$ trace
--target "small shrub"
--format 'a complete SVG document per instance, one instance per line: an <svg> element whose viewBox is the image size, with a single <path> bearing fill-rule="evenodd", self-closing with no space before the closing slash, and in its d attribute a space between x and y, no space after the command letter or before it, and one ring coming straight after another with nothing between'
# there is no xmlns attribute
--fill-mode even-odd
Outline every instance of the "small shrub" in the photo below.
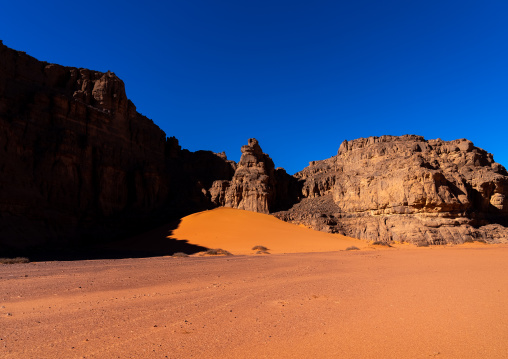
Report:
<svg viewBox="0 0 508 359"><path fill-rule="evenodd" d="M252 249L252 250L257 251L266 251L270 250L268 248L263 246L257 245L258 246L254 246Z"/></svg>
<svg viewBox="0 0 508 359"><path fill-rule="evenodd" d="M421 241L419 241L414 244L418 247L429 247L429 243L425 240Z"/></svg>
<svg viewBox="0 0 508 359"><path fill-rule="evenodd" d="M474 243L473 239L469 238L468 238L464 240L463 243Z"/></svg>
<svg viewBox="0 0 508 359"><path fill-rule="evenodd" d="M29 263L30 261L28 258L24 257L17 257L15 258L0 258L0 264L10 264L25 263Z"/></svg>
<svg viewBox="0 0 508 359"><path fill-rule="evenodd" d="M209 249L202 254L205 255L223 255L230 256L233 254L226 250L220 249Z"/></svg>
<svg viewBox="0 0 508 359"><path fill-rule="evenodd" d="M358 247L354 246L349 246L351 247L347 247L346 250L346 251L355 250L360 250Z"/></svg>
<svg viewBox="0 0 508 359"><path fill-rule="evenodd" d="M270 254L268 251L264 250L259 250L255 253L258 255L263 255Z"/></svg>
<svg viewBox="0 0 508 359"><path fill-rule="evenodd" d="M189 257L189 255L185 253L181 252L177 252L173 254L172 257L183 258Z"/></svg>
<svg viewBox="0 0 508 359"><path fill-rule="evenodd" d="M376 241L371 244L373 245L379 245L384 246L391 247L391 245L389 243L381 241Z"/></svg>

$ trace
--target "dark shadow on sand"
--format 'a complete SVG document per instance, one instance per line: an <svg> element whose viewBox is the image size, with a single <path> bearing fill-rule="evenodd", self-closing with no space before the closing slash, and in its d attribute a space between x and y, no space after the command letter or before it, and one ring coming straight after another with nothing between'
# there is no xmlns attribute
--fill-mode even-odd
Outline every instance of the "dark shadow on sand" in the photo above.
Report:
<svg viewBox="0 0 508 359"><path fill-rule="evenodd" d="M96 244L92 246L77 246L72 248L60 249L56 249L27 253L28 258L32 261L64 261L85 260L108 259L139 258L165 256L169 256L181 252L189 255L208 250L208 248L192 244L185 240L178 240L170 237L178 226L181 220L176 220L157 228L149 231L132 237L107 243Z"/></svg>

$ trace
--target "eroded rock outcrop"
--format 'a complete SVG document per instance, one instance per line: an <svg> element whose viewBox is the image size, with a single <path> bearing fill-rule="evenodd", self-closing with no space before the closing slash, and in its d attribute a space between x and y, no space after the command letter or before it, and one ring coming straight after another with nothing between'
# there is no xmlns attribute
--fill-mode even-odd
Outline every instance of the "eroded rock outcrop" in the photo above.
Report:
<svg viewBox="0 0 508 359"><path fill-rule="evenodd" d="M124 83L114 74L62 66L39 61L23 53L8 48L0 42L0 255L26 249L68 249L79 244L98 242L128 235L134 231L152 227L163 221L213 206L206 194L214 180L231 179L235 167L224 156L207 151L190 152L181 149L176 138L166 138L165 133L149 119L138 113L135 106L126 96Z"/></svg>
<svg viewBox="0 0 508 359"><path fill-rule="evenodd" d="M504 227L507 223L508 207L508 174L504 168L493 160L493 156L464 139L455 141L427 140L420 136L408 135L399 137L388 136L364 138L342 143L336 156L326 160L311 162L310 166L294 176L303 181L302 194L304 199L288 211L275 214L281 219L308 225L316 229L343 234L358 238L388 241L405 241L424 244L459 243L472 239L481 239L491 242L505 241L508 236L508 230Z"/></svg>
<svg viewBox="0 0 508 359"><path fill-rule="evenodd" d="M274 163L268 155L264 154L256 139L249 139L247 145L241 147L242 155L232 179L230 180L215 181L210 191L212 201L220 206L230 207L264 213L269 213L273 207L276 195L275 180Z"/></svg>
<svg viewBox="0 0 508 359"><path fill-rule="evenodd" d="M218 206L222 206L264 213L268 213L289 208L300 198L299 193L298 180L287 174L283 168L274 168L274 164L271 158L263 152L257 140L255 139L249 139L247 145L241 147L242 155L235 172L231 180L221 180L215 181L210 189L210 194L212 202Z"/></svg>

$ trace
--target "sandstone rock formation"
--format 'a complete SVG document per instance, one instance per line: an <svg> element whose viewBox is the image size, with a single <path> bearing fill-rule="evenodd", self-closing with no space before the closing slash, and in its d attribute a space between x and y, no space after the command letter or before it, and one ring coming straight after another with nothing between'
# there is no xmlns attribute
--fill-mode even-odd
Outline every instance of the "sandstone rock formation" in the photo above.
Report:
<svg viewBox="0 0 508 359"><path fill-rule="evenodd" d="M362 239L389 241L406 241L419 244L461 243L468 240L482 239L491 242L507 241L508 235L507 224L508 214L508 174L504 168L493 160L493 156L464 139L455 141L427 140L420 136L407 135L399 137L388 136L363 138L351 141L344 141L340 147L337 155L327 160L311 162L310 166L294 176L302 180L302 192L303 200L288 211L276 213L277 217L292 222L305 224L319 230L339 233Z"/></svg>
<svg viewBox="0 0 508 359"><path fill-rule="evenodd" d="M256 212L267 213L290 208L299 198L299 194L298 181L293 177L287 174L283 168L274 168L274 164L271 158L263 152L257 140L253 138L250 138L247 145L242 146L241 150L242 154L240 161L235 167L236 169L231 180L218 180L214 182L209 191L211 200L215 205L242 209Z"/></svg>
<svg viewBox="0 0 508 359"><path fill-rule="evenodd" d="M249 139L247 145L241 147L242 156L231 181L225 180L214 182L210 191L212 202L220 206L230 207L264 213L269 213L272 208L276 197L275 184L274 164L270 157L263 153L256 139Z"/></svg>
<svg viewBox="0 0 508 359"><path fill-rule="evenodd" d="M114 74L49 64L8 48L0 42L0 256L25 250L72 248L78 245L115 239L197 211L222 206L273 214L286 221L303 224L322 231L335 232L363 239L390 241L406 241L419 244L461 243L467 240L482 239L489 242L506 242L508 237L508 174L504 167L494 161L492 155L476 147L469 140L441 141L411 135L372 137L343 142L336 156L326 160L311 162L310 166L291 177L281 168L276 168L270 157L262 151L257 140L251 138L243 148L240 163L227 160L226 155L204 151L190 152L182 149L174 137L169 138L149 119L138 113L133 103L127 98L123 82Z"/></svg>
<svg viewBox="0 0 508 359"><path fill-rule="evenodd" d="M77 244L105 240L127 235L134 231L156 225L158 221L213 207L204 188L209 188L214 180L231 179L235 166L223 156L206 151L192 152L181 150L175 138L166 139L165 133L149 119L139 114L131 101L127 99L123 82L112 72L103 73L41 62L23 53L8 48L0 42L0 254L28 248L69 248Z"/></svg>

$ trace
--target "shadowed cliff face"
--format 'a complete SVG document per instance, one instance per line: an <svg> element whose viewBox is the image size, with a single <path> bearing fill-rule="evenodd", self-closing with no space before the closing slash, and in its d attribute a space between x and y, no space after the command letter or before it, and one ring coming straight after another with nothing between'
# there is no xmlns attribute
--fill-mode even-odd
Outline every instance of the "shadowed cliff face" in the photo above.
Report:
<svg viewBox="0 0 508 359"><path fill-rule="evenodd" d="M152 121L138 113L132 102L127 99L123 82L114 74L60 66L39 61L23 53L9 49L0 43L0 251L53 246L68 247L82 242L91 243L128 235L134 231L153 226L168 217L176 217L213 206L201 189L220 179L231 179L234 169L225 156L206 151L190 152L181 150L175 138L166 139L166 135Z"/></svg>
<svg viewBox="0 0 508 359"><path fill-rule="evenodd" d="M508 178L506 170L499 164L494 162L492 155L476 147L468 140L443 141L439 140L427 140L419 136L407 135L399 137L390 136L374 137L343 142L336 156L326 160L313 162L295 176L303 181L302 193L304 200L286 212L276 213L278 217L292 222L306 224L316 229L343 234L358 238L387 241L394 240L425 244L460 243L466 240L482 239L492 242L506 241L508 233L506 228L508 211Z"/></svg>

